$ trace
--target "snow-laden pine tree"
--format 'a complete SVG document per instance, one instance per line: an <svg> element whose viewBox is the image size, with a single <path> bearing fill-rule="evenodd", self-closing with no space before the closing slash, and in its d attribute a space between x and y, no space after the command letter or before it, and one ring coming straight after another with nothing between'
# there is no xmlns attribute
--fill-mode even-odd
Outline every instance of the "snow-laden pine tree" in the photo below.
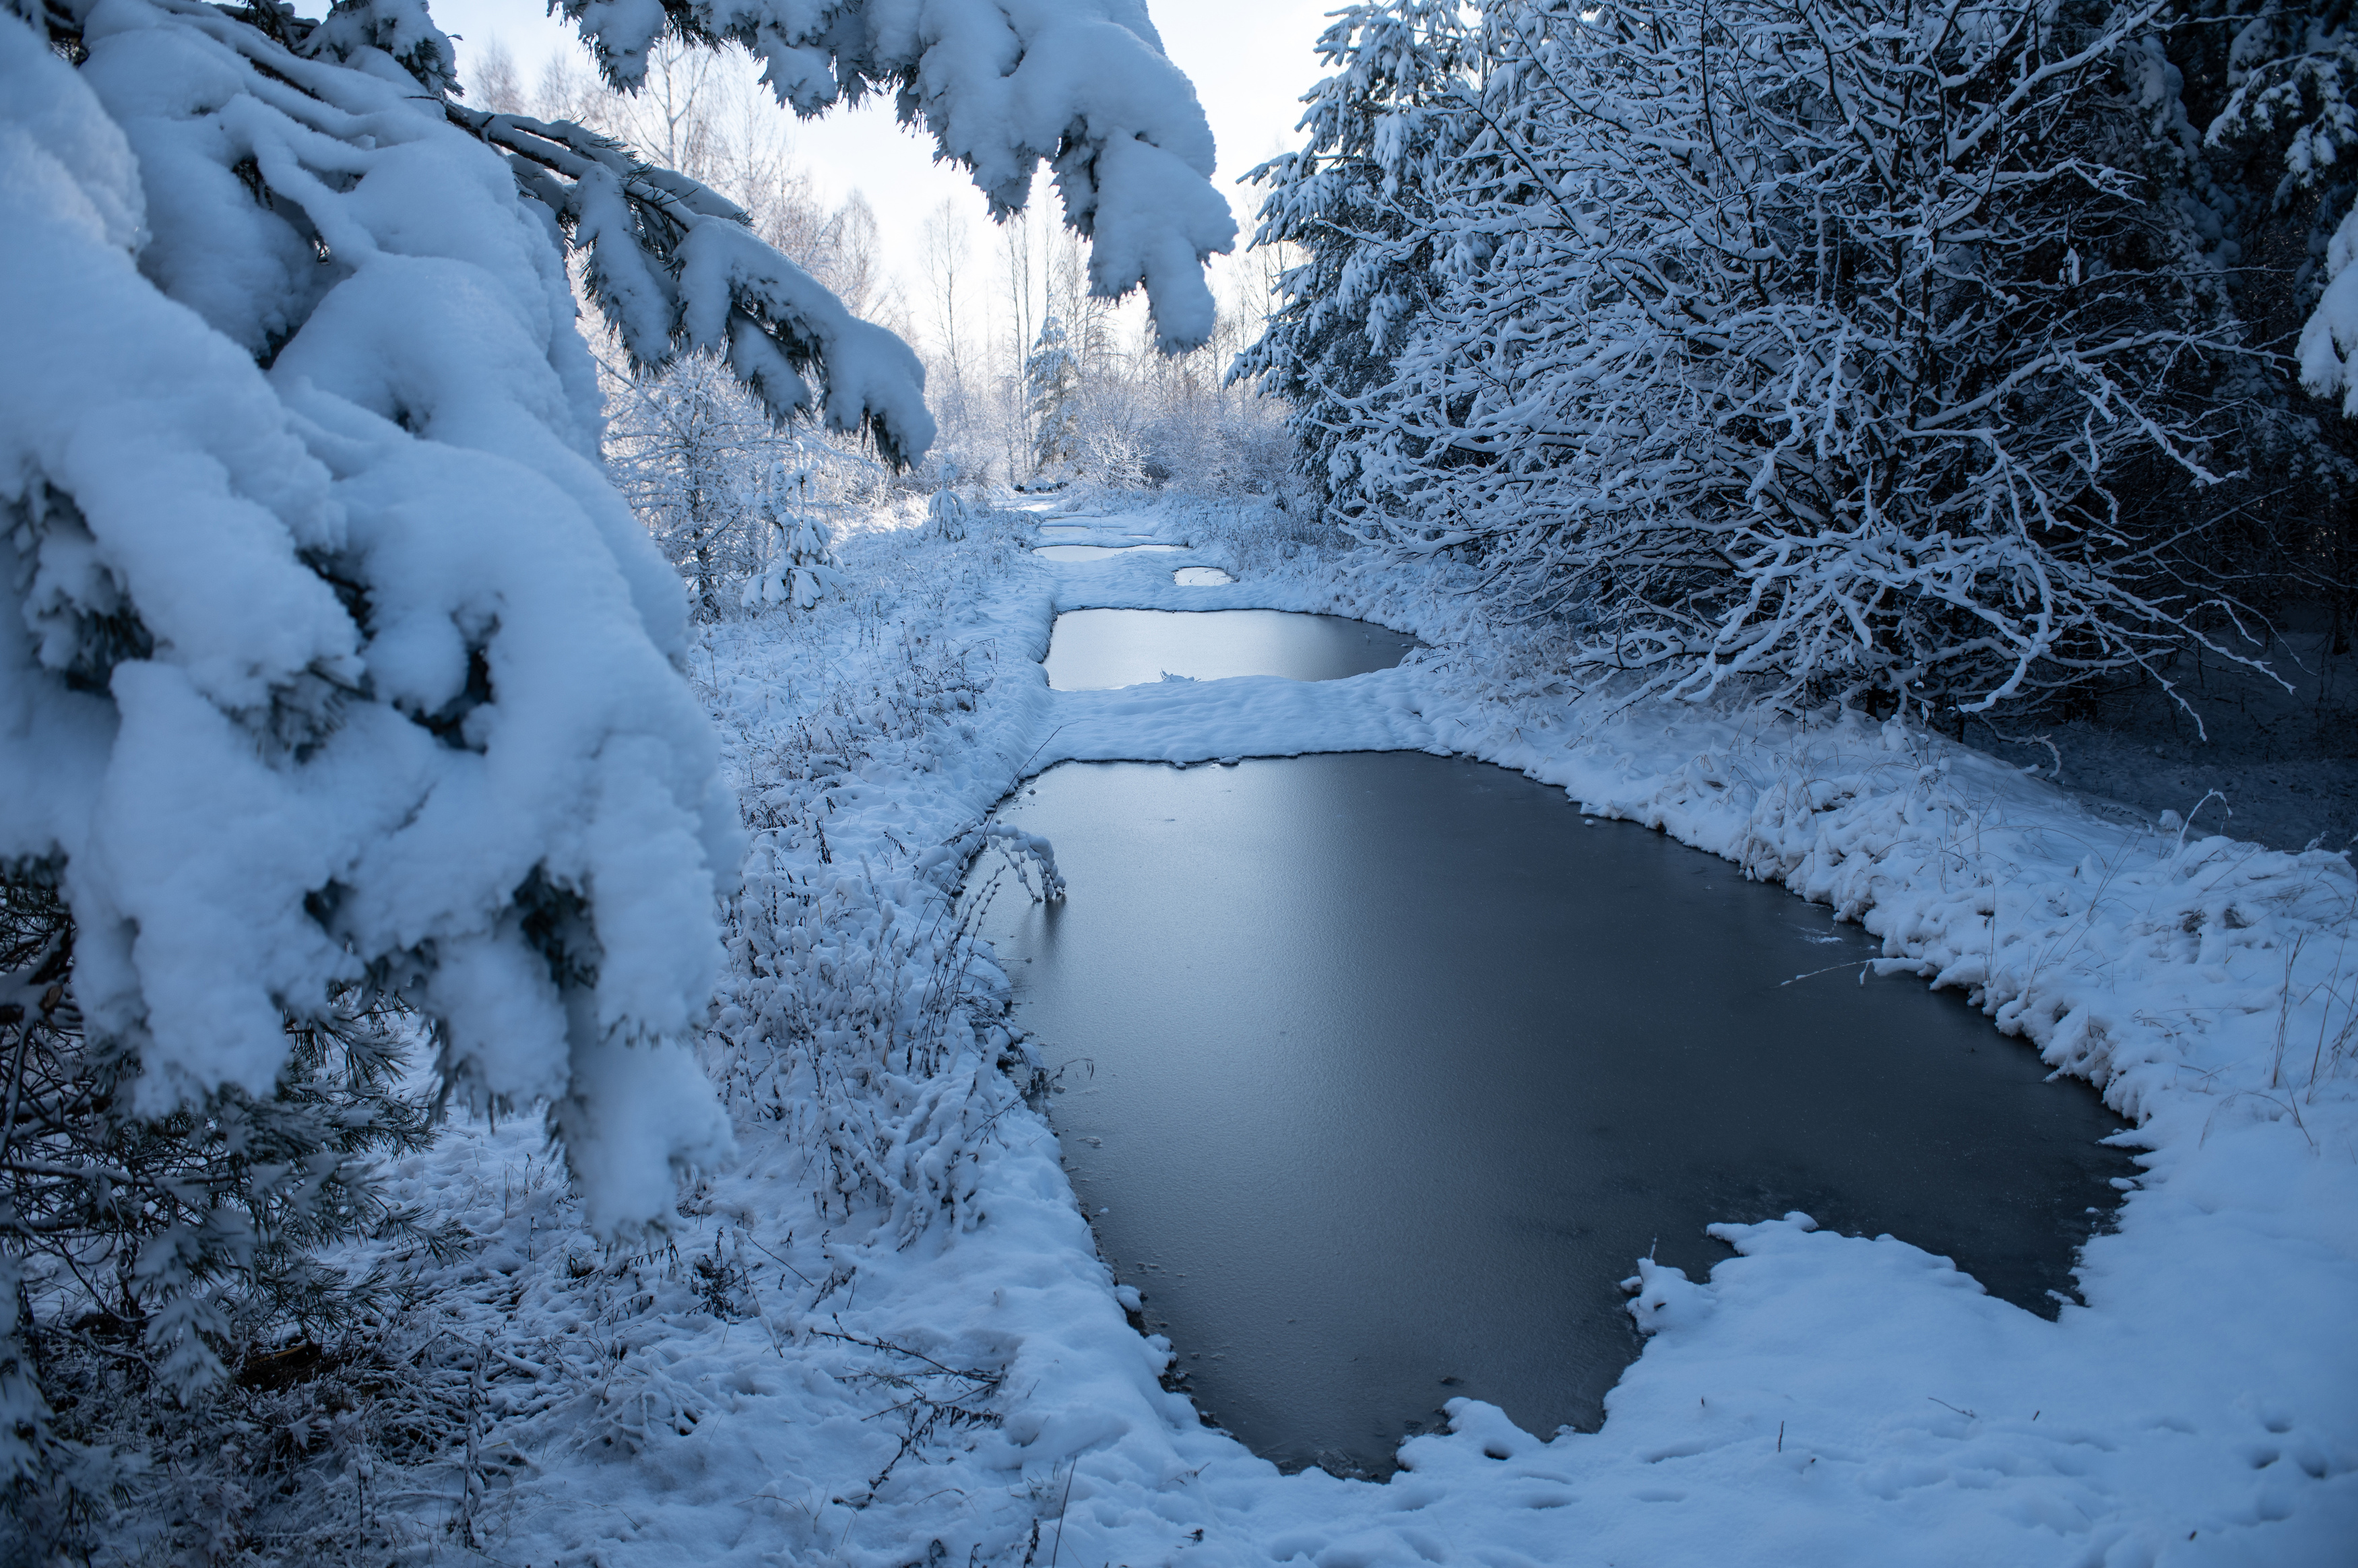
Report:
<svg viewBox="0 0 2358 1568"><path fill-rule="evenodd" d="M1083 380L1080 362L1071 348L1062 319L1052 311L1045 319L1023 366L1023 388L1033 435L1032 470L1035 481L1056 484L1071 477L1080 447L1080 411L1077 405Z"/></svg>
<svg viewBox="0 0 2358 1568"><path fill-rule="evenodd" d="M1337 516L1356 517L1365 510L1360 467L1366 434L1379 417L1368 395L1390 379L1391 364L1438 286L1440 230L1433 209L1444 185L1456 180L1466 109L1455 87L1476 61L1461 0L1382 0L1343 7L1318 43L1321 58L1333 72L1312 92L1301 125L1306 145L1253 169L1251 178L1269 187L1254 243L1292 246L1305 259L1278 280L1279 306L1233 371L1285 403L1308 477Z"/></svg>
<svg viewBox="0 0 2358 1568"><path fill-rule="evenodd" d="M593 1226L609 1233L662 1220L678 1172L721 1158L730 1130L689 1051L718 969L715 896L737 873L738 813L719 781L714 740L679 674L686 620L680 585L601 468L600 386L575 321L566 249L583 250L590 292L639 363L712 352L779 417L807 412L910 461L932 438L917 359L754 235L731 202L577 125L476 111L453 101L452 50L417 0L345 0L316 25L273 2L230 9L192 0L5 0L0 27L0 871L29 896L54 892L71 1040L113 1074L91 1112L127 1126L280 1098L311 1067L303 1041L348 1024L348 998L396 998L428 1022L448 1085L470 1100L547 1105ZM717 14L645 1L581 6L578 19L617 85L630 86L658 35L743 37L797 109L812 112L883 82L1003 209L1053 160L1068 219L1094 232L1093 285L1111 294L1144 283L1164 339L1184 345L1210 330L1201 262L1231 237L1202 113L1137 8L1120 0L741 5ZM165 1224L125 1256L139 1355L203 1372L211 1210ZM45 1462L18 1341L0 1345L0 1476L23 1477ZM13 1303L27 1216L0 1217ZM10 1137L26 1135L22 1049L5 1090Z"/></svg>
<svg viewBox="0 0 2358 1568"><path fill-rule="evenodd" d="M763 557L753 579L745 585L744 599L749 605L774 604L806 611L823 598L844 589L846 578L837 564L833 533L822 517L824 507L814 460L791 466L775 464L761 487L757 506L763 528ZM807 455L821 461L826 455L823 450Z"/></svg>
<svg viewBox="0 0 2358 1568"><path fill-rule="evenodd" d="M962 542L967 536L969 522L969 508L957 488L957 470L954 464L943 462L934 475L934 488L927 503L927 529L935 536L950 543Z"/></svg>
<svg viewBox="0 0 2358 1568"><path fill-rule="evenodd" d="M2227 97L2201 128L2206 148L2256 157L2246 180L2259 190L2240 193L2246 225L2308 198L2320 199L2317 228L2331 230L2317 280L2320 297L2304 322L2297 351L2303 385L2318 396L2339 398L2344 415L2358 416L2358 203L2352 200L2353 178L2342 161L2358 145L2358 35L2347 0L2311 5L2274 0L2201 0L2184 6L2190 53L2216 67Z"/></svg>
<svg viewBox="0 0 2358 1568"><path fill-rule="evenodd" d="M1466 140L1429 197L1432 295L1385 383L1340 400L1363 491L1402 548L1469 552L1523 612L1563 617L1583 668L1638 673L1640 689L1697 697L1726 686L1950 714L1980 710L2109 668L2149 666L2223 600L2193 540L2144 498L2214 483L2210 393L2239 344L2199 282L2168 206L2147 200L2140 124L2118 67L2160 7L1747 0L1639 5L1499 0L1482 17L1480 64L1444 87Z"/></svg>
<svg viewBox="0 0 2358 1568"><path fill-rule="evenodd" d="M2234 401L2251 454L2241 514L2247 539L2234 552L2249 570L2268 572L2285 600L2323 600L2330 611L2329 652L2346 654L2358 617L2358 428L2346 420L2358 406L2358 30L2346 0L2307 5L2277 0L2178 0L2168 34L2147 49L2142 81L2172 167L2175 195L2199 221L2203 249L2251 343L2290 353L2290 373L2274 362L2244 380Z"/></svg>

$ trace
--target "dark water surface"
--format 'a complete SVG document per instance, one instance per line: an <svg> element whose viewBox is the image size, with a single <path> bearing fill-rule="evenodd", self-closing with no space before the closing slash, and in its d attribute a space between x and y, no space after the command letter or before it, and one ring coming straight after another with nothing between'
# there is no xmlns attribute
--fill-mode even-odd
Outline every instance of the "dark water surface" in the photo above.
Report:
<svg viewBox="0 0 2358 1568"><path fill-rule="evenodd" d="M1195 679L1272 676L1308 681L1340 678L1396 665L1417 643L1413 638L1374 623L1339 617L1260 610L1174 611L1133 610L1081 610L1061 613L1055 621L1045 667L1051 687L1063 690L1108 688L1158 681L1165 672Z"/></svg>
<svg viewBox="0 0 2358 1568"><path fill-rule="evenodd" d="M1043 775L1001 815L1051 838L1071 891L1056 906L998 899L986 922L1046 1063L1067 1065L1050 1110L1078 1193L1119 1278L1142 1291L1149 1326L1171 1336L1201 1410L1281 1465L1388 1473L1394 1446L1458 1393L1492 1400L1531 1431L1597 1424L1603 1395L1640 1348L1617 1285L1648 1250L1699 1278L1729 1250L1702 1227L1803 1210L1844 1233L1888 1233L1952 1259L1997 1296L2046 1313L2129 1159L2096 1142L2121 1126L2083 1083L2049 1082L2034 1053L1955 998L1905 978L1858 978L1874 944L1821 909L1636 825L1585 821L1563 793L1489 765L1412 753L1354 753L1201 767L1069 763Z"/></svg>

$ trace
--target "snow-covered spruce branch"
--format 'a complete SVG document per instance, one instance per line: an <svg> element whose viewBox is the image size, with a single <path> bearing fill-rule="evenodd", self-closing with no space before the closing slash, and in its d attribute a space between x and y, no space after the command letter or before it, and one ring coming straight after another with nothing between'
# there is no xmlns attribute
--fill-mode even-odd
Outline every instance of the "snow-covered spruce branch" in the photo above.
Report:
<svg viewBox="0 0 2358 1568"><path fill-rule="evenodd" d="M675 1167L718 1158L727 1130L685 1044L718 969L712 904L738 850L708 728L670 663L683 630L678 585L600 468L598 393L557 246L499 157L448 122L438 95L365 41L346 63L277 38L196 0L138 0L66 16L74 31L51 39L0 16L0 108L12 168L0 263L17 305L1 324L0 451L16 633L0 644L0 860L48 869L77 927L73 989L92 1042L124 1059L125 1104L154 1118L229 1088L266 1098L290 1059L287 1027L328 1019L338 992L360 985L405 998L433 1020L448 1078L470 1097L549 1104L606 1225L666 1213Z"/></svg>
<svg viewBox="0 0 2358 1568"><path fill-rule="evenodd" d="M609 81L628 90L644 79L650 49L667 34L703 44L735 43L765 65L764 80L782 102L806 116L889 89L903 123L932 134L938 159L965 166L1000 218L1022 208L1039 166L1053 169L1067 223L1091 241L1088 273L1093 292L1111 299L1142 286L1164 351L1195 348L1212 334L1216 315L1202 264L1232 245L1235 224L1211 180L1214 143L1189 82L1167 59L1143 7L1120 0L925 0L913 5L865 0L816 6L795 0L562 0Z"/></svg>
<svg viewBox="0 0 2358 1568"><path fill-rule="evenodd" d="M274 4L235 13L191 0L70 1L0 18L0 105L13 168L0 264L17 300L0 333L13 372L0 393L0 468L23 626L0 652L8 724L0 859L54 871L81 930L76 984L93 1034L136 1054L139 1106L155 1115L227 1085L266 1095L286 1055L283 1022L312 1015L336 987L364 982L407 998L433 1020L449 1078L474 1098L550 1104L601 1226L659 1218L675 1167L718 1157L726 1131L683 1046L716 973L711 909L740 852L708 733L671 665L682 649L679 589L600 468L598 379L578 333L557 232L569 222L633 352L648 363L708 345L761 387L773 411L806 401L798 364L824 381L828 414L912 456L927 434L914 358L755 239L713 193L574 127L453 109L451 49L416 0L348 0L315 27ZM831 12L848 94L910 70L928 123L997 189L1043 155L1059 157L1070 211L1096 213L1099 283L1147 277L1178 315L1216 232L1201 224L1211 148L1192 94L1145 29L1077 0L1011 16L990 0L941 0L919 37L853 6ZM600 8L596 28L668 26L652 6ZM815 77L773 28L772 67Z"/></svg>
<svg viewBox="0 0 2358 1568"><path fill-rule="evenodd" d="M681 676L686 626L679 584L603 470L599 377L578 330L563 249L569 222L643 359L709 344L784 410L812 402L912 457L926 436L914 360L765 247L707 191L561 126L453 116L453 51L417 0L345 0L315 26L272 0L234 11L190 0L5 0L0 16L0 892L52 897L73 953L55 1013L72 1027L11 1031L4 1150L14 1227L0 1234L0 1458L11 1524L84 1520L45 1389L65 1362L32 1354L60 1329L114 1370L74 1395L76 1431L132 1430L158 1385L192 1397L191 1442L247 1345L339 1314L359 1284L318 1262L317 1244L377 1220L360 1179L367 1152L424 1126L380 1081L395 1044L352 1033L359 1013L411 1010L452 1090L476 1104L547 1107L592 1229L613 1236L670 1218L681 1173L721 1160L730 1128L693 1051L722 968L717 915L744 843L710 729ZM1130 139L1087 166L1099 234L1184 307L1210 159ZM1065 66L1028 103L1069 125L1099 31L1072 7L1026 18L1028 48ZM943 85L936 107L991 117L1009 89L974 83ZM1159 114L1202 116L1160 56Z"/></svg>
<svg viewBox="0 0 2358 1568"><path fill-rule="evenodd" d="M577 124L486 113L449 102L443 107L452 121L508 155L520 184L588 254L588 287L639 369L661 368L683 351L717 352L781 424L811 409L815 399L804 375L816 370L825 378L824 413L835 429L866 431L891 462L906 465L931 445L936 428L924 402L924 371L914 351L888 330L857 319L822 285L751 232L743 211L697 180L647 165L621 145Z"/></svg>

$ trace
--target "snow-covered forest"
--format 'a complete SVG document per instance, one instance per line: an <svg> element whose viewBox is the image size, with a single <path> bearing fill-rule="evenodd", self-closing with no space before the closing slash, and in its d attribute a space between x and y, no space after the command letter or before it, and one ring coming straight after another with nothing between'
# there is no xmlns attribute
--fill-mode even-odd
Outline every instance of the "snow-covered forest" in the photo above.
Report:
<svg viewBox="0 0 2358 1568"><path fill-rule="evenodd" d="M2358 20L2327 0L1369 0L1334 10L1304 64L1293 148L1263 163L1225 148L1142 0L563 0L582 65L453 41L424 1L7 0L0 8L0 487L10 558L0 674L0 1563L2344 1563L2358 1539ZM1400 750L1484 759L1728 860L1866 928L1886 969L1957 991L2124 1118L2142 1173L2046 1318L1906 1244L1747 1214L1708 1280L1631 1257L1632 1356L1600 1431L1533 1433L1462 1397L1386 1478L1277 1469L1210 1424L1073 1196L1046 1108L1066 1066L1028 1036L977 901L1065 899L1054 846L992 813L1050 766ZM1413 634L1406 663L1345 679L1051 690L1040 667L1057 613L1088 609L1320 611ZM877 98L971 188L924 216L918 254L888 248L874 192L836 193L795 152L795 125ZM1035 556L1058 521L1117 559Z"/></svg>

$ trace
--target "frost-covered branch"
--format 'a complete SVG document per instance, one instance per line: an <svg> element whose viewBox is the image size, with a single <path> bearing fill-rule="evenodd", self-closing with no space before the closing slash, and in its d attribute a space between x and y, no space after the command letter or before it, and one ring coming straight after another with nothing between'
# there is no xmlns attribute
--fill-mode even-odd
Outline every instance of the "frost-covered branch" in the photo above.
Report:
<svg viewBox="0 0 2358 1568"><path fill-rule="evenodd" d="M1498 592L1581 628L1575 660L1635 675L1639 689L1698 697L1728 687L1973 713L2108 667L2151 667L2224 600L2194 557L2122 506L2122 481L2216 484L2211 392L2222 363L2244 351L2147 205L2110 64L2154 24L2157 6L2128 7L2084 27L2022 4L1905 7L1812 0L1664 6L1499 1L1467 36L1407 4L1354 15L1352 48L1396 37L1424 49L1421 158L1371 163L1352 200L1385 222L1319 230L1340 178L1307 160L1274 167L1265 226L1357 269L1413 265L1426 289L1394 341L1346 380L1303 306L1279 324L1251 362L1308 389L1338 509L1400 549L1474 553ZM1478 64L1444 70L1434 41L1467 37ZM1347 85L1376 114L1387 83Z"/></svg>

